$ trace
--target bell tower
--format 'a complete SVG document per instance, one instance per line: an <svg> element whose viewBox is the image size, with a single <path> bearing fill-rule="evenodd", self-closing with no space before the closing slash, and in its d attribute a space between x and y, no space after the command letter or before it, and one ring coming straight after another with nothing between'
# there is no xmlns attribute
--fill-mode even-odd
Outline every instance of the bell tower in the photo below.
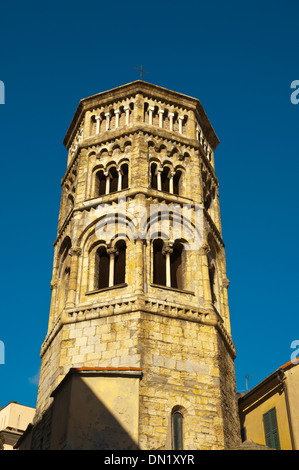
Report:
<svg viewBox="0 0 299 470"><path fill-rule="evenodd" d="M228 448L239 443L239 426L236 399L234 364L235 348L231 337L224 243L222 239L217 179L214 164L214 152L219 142L200 102L194 98L139 80L80 101L64 140L68 155L66 171L62 179L62 191L57 236L54 245L52 292L48 331L41 349L41 367L36 416L32 437L32 448L80 448L164 450L175 449L195 450ZM111 428L116 439L101 439ZM105 429L95 419L94 415L103 416L99 421L108 423ZM59 428L57 416L63 421L64 431ZM67 425L72 420L77 420L72 426L74 435ZM97 439L92 433L91 428L97 431ZM74 395L77 386L81 394ZM67 400L68 406L62 406L63 400ZM94 409L87 411L92 402Z"/></svg>

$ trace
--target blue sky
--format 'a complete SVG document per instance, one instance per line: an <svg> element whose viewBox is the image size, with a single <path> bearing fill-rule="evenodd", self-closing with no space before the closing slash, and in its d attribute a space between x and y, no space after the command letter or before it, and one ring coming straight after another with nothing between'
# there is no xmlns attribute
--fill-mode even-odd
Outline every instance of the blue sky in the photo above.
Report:
<svg viewBox="0 0 299 470"><path fill-rule="evenodd" d="M66 1L28 2L5 2L0 11L0 79L5 83L5 105L0 105L0 130L2 226L0 234L1 258L0 284L1 288L0 339L5 344L5 364L0 364L0 408L12 400L34 407L36 403L40 348L46 334L50 304L53 251L60 199L60 182L65 170L67 154L62 142L74 112L81 98L136 80L140 77L134 67L142 65L150 73L144 78L149 82L199 98L220 140L220 144L215 153L216 170L219 181L223 236L226 248L232 333L237 352L235 364L238 391L245 391L245 375L250 375L249 387L253 386L291 358L291 342L299 339L298 302L298 140L299 106L291 103L291 82L299 78L299 62L297 1L227 1L141 2Z"/></svg>

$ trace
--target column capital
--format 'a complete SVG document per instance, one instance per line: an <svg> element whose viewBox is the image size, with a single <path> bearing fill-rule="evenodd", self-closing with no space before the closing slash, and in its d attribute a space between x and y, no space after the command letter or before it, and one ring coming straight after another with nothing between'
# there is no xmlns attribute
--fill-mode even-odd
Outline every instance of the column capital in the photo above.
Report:
<svg viewBox="0 0 299 470"><path fill-rule="evenodd" d="M173 252L173 241L167 240L163 242L165 243L164 244L162 250L162 254L164 255L168 254L172 254Z"/></svg>
<svg viewBox="0 0 299 470"><path fill-rule="evenodd" d="M143 243L141 244L145 246L147 245L146 234L144 232L140 231L134 234L134 244L139 243Z"/></svg>
<svg viewBox="0 0 299 470"><path fill-rule="evenodd" d="M119 253L116 247L108 247L107 250L106 249L108 255L113 255L117 256Z"/></svg>
<svg viewBox="0 0 299 470"><path fill-rule="evenodd" d="M54 290L57 286L57 280L53 281L53 279L50 284L51 291L52 290Z"/></svg>
<svg viewBox="0 0 299 470"><path fill-rule="evenodd" d="M203 243L199 251L200 254L203 255L208 255L209 251L210 253L210 248L208 244L206 243L207 242Z"/></svg>
<svg viewBox="0 0 299 470"><path fill-rule="evenodd" d="M73 247L75 248L71 248L69 251L69 255L72 256L77 255L75 256L80 256L82 252L82 249L79 247Z"/></svg>

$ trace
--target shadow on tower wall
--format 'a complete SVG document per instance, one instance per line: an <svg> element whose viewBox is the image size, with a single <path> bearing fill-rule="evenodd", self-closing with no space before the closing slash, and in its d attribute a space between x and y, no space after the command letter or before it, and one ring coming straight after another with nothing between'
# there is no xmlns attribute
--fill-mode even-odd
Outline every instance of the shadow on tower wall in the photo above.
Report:
<svg viewBox="0 0 299 470"><path fill-rule="evenodd" d="M52 394L54 399L52 404L37 422L26 430L23 436L15 447L20 450L138 450L138 407L139 381L141 377L141 372L131 374L127 371L91 371L72 369Z"/></svg>

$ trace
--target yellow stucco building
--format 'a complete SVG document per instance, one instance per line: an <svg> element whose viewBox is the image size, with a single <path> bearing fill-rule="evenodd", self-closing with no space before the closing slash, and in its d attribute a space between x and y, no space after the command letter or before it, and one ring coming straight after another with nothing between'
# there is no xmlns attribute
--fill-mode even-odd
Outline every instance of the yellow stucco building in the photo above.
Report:
<svg viewBox="0 0 299 470"><path fill-rule="evenodd" d="M280 367L256 386L239 398L239 406L242 437L243 441L249 440L259 444L280 450L299 450L299 409L298 405L299 391L299 369L297 361L290 361Z"/></svg>

